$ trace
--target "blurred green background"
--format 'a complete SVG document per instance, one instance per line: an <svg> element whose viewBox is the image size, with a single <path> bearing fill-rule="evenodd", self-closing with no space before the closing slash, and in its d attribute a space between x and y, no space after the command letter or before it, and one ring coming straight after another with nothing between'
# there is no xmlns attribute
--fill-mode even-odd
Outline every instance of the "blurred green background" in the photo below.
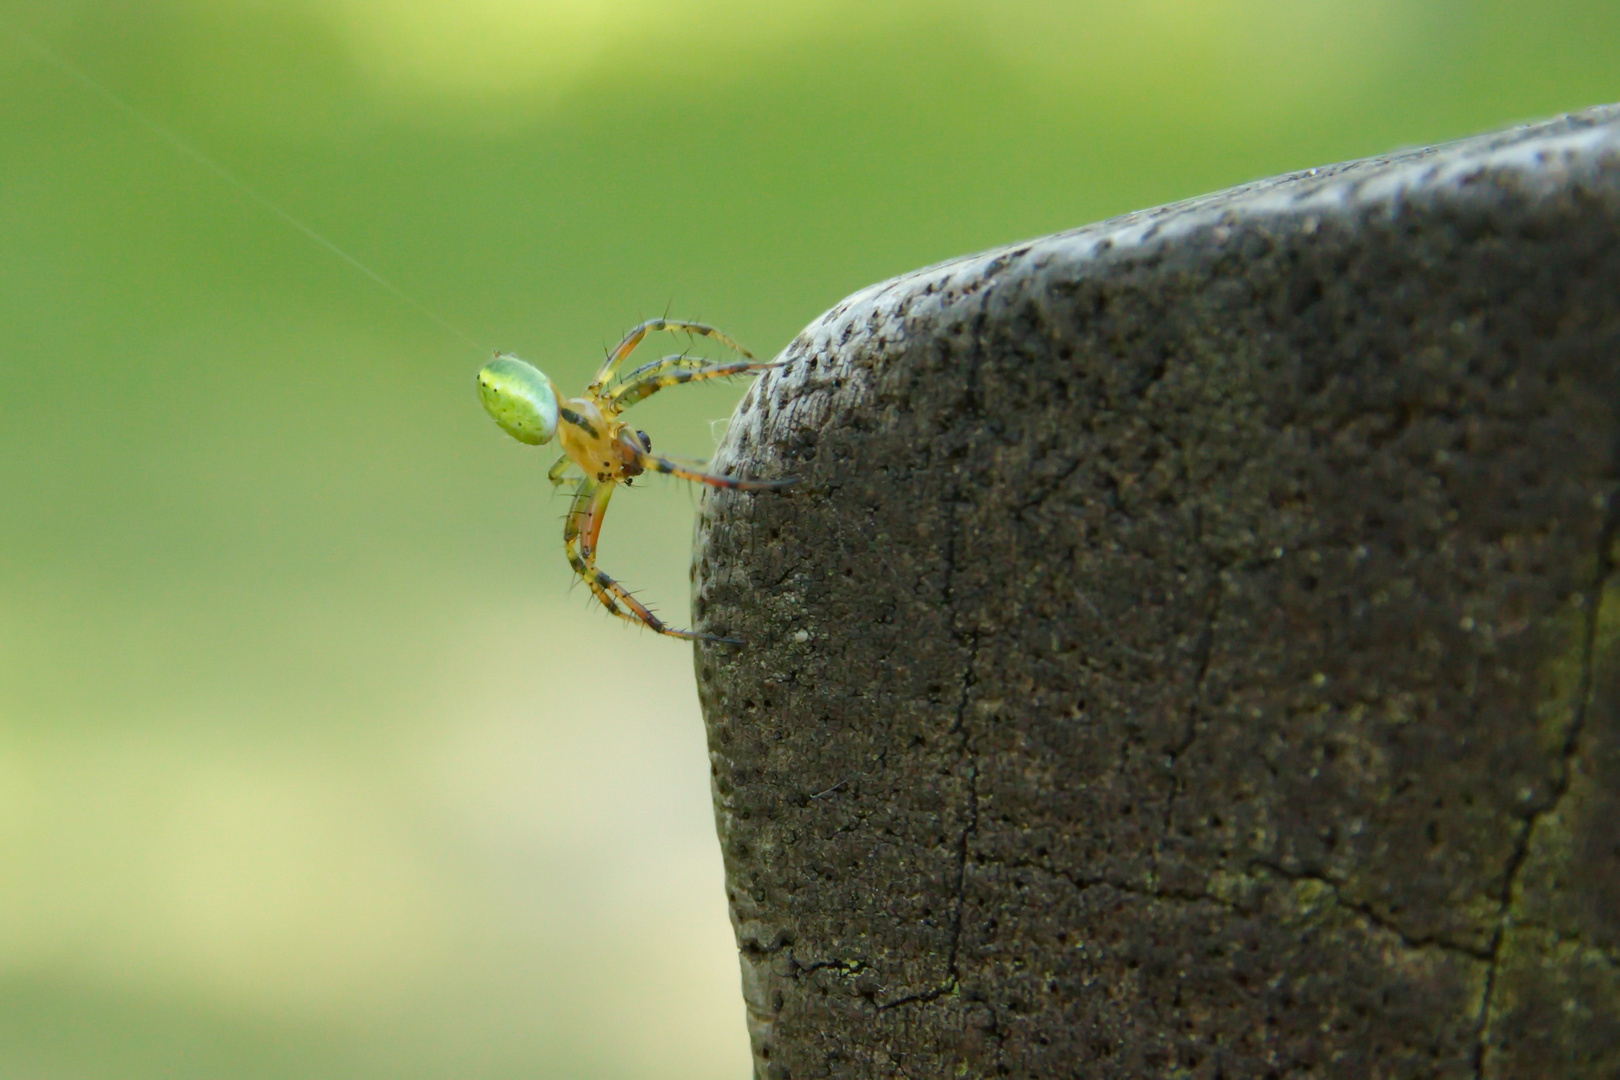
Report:
<svg viewBox="0 0 1620 1080"><path fill-rule="evenodd" d="M688 646L615 623L572 587L542 453L508 440L478 409L471 377L490 347L516 350L572 391L630 323L663 312L715 322L765 356L855 288L933 261L1282 171L1433 141L1620 98L1620 7L1611 0L1148 0L1138 3L797 0L153 0L8 4L0 34L0 1077L738 1077L748 1058ZM604 532L603 563L684 623L693 494L658 480L620 495ZM464 342L274 217L43 58L13 31L20 28L210 155L472 337ZM706 456L741 386L672 390L636 412L661 449Z"/></svg>

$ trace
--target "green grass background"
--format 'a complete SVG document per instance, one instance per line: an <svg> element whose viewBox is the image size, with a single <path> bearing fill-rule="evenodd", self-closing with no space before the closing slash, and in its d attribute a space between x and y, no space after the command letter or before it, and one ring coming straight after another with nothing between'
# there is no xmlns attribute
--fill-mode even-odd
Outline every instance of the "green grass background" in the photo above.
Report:
<svg viewBox="0 0 1620 1080"><path fill-rule="evenodd" d="M0 260L0 1075L8 1077L744 1077L748 1060L688 647L616 624L572 588L541 453L508 440L480 413L471 377L490 347L516 350L572 389L631 322L666 311L717 323L766 356L848 291L929 262L1283 171L1471 133L1620 98L1620 7L1607 0L1145 0L1139 3L783 0L773 5L665 0L286 0L41 1L0 7ZM603 564L684 621L693 495L657 481L621 494L605 529ZM465 342L289 227L44 59L16 29L71 61L466 332ZM661 449L704 456L740 387L671 391L637 411Z"/></svg>

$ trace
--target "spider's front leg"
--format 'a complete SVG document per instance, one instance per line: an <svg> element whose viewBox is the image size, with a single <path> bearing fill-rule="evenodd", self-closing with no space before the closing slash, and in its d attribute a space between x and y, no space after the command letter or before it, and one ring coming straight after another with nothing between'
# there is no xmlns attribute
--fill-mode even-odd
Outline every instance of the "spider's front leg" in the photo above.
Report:
<svg viewBox="0 0 1620 1080"><path fill-rule="evenodd" d="M720 474L702 471L700 463L681 462L659 455L638 451L630 451L640 471L661 473L719 488L750 491L781 490L798 483L796 477L777 480L747 480Z"/></svg>
<svg viewBox="0 0 1620 1080"><path fill-rule="evenodd" d="M614 487L614 482L600 483L587 477L578 486L566 518L564 534L566 556L572 568L609 612L628 621L640 623L659 633L683 639L732 644L742 644L738 640L669 627L620 584L595 565L597 543L606 509Z"/></svg>
<svg viewBox="0 0 1620 1080"><path fill-rule="evenodd" d="M649 333L663 331L678 333L682 332L711 338L752 361L754 357L737 342L722 332L706 324L662 318L646 321L633 328L610 353L587 392L598 392L621 364Z"/></svg>
<svg viewBox="0 0 1620 1080"><path fill-rule="evenodd" d="M666 387L687 383L721 378L779 367L779 363L748 361L688 364L688 357L676 356L653 362L634 372L605 396L614 407L623 410Z"/></svg>

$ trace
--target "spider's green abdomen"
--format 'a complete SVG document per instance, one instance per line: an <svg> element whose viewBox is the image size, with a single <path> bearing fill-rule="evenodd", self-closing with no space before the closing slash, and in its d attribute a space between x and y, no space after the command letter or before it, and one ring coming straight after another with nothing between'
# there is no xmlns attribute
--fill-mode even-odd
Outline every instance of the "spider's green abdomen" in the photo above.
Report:
<svg viewBox="0 0 1620 1080"><path fill-rule="evenodd" d="M496 357L477 374L480 398L486 410L505 431L521 442L532 445L541 445L551 440L556 432L559 409L558 397L552 382L535 367L507 353Z"/></svg>

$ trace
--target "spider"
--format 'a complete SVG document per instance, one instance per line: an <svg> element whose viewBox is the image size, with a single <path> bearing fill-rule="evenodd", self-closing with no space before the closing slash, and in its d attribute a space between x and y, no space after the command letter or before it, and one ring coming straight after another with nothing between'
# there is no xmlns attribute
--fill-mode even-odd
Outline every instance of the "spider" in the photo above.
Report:
<svg viewBox="0 0 1620 1080"><path fill-rule="evenodd" d="M667 386L731 376L777 366L759 362L728 335L704 324L663 318L647 320L634 328L615 346L582 396L563 401L554 383L541 371L513 355L500 353L477 374L481 403L503 430L524 444L543 445L557 435L564 452L547 474L553 486L561 485L571 464L584 471L566 516L564 543L569 564L609 613L665 635L688 640L740 644L738 640L670 627L596 564L597 541L610 497L618 484L630 485L634 478L650 470L721 488L748 490L779 490L794 480L752 481L703 471L700 463L682 463L651 453L651 439L643 432L634 430L618 417L623 411ZM722 363L680 353L652 361L621 375L618 368L649 333L661 331L707 336L741 355L742 360Z"/></svg>

